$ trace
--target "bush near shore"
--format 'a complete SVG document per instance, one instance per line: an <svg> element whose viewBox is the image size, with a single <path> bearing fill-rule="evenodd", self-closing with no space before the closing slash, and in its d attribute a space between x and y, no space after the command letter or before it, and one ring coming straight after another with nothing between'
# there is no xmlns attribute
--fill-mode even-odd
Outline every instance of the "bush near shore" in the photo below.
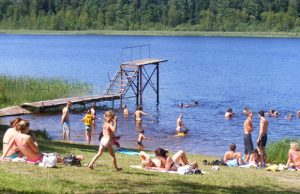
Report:
<svg viewBox="0 0 300 194"><path fill-rule="evenodd" d="M31 102L51 99L83 95L91 93L92 89L90 85L80 82L73 81L69 81L59 78L43 78L19 77L15 77L7 75L0 75L0 108L15 105L19 105L25 102Z"/></svg>
<svg viewBox="0 0 300 194"><path fill-rule="evenodd" d="M300 140L286 138L278 141L276 141L271 142L266 146L267 158L268 162L279 164L280 163L285 165L288 159L288 152L290 148L290 143L296 141L294 142L298 142L300 146Z"/></svg>
<svg viewBox="0 0 300 194"><path fill-rule="evenodd" d="M136 165L140 164L138 156L130 156L117 153L116 154L118 164L123 167L123 171L116 173L112 165L111 159L108 153L104 153L96 163L95 170L91 172L86 166L76 167L60 165L56 168L43 168L33 165L21 163L5 162L0 162L0 172L1 176L0 187L0 193L265 193L269 194L278 193L300 193L299 176L299 172L269 172L264 169L248 169L221 167L219 171L212 170L210 166L205 166L200 163L205 159L212 160L217 159L209 156L187 154L190 160L197 160L200 164L201 169L208 172L210 174L198 175L182 175L152 172L131 168L130 165ZM56 152L65 155L69 153L78 154L84 154L85 159L82 163L87 164L96 153L98 146L91 146L73 143L65 143L57 141L53 141L42 139L38 140L40 148L43 152ZM2 145L2 137L4 130L9 126L0 126L0 145Z"/></svg>

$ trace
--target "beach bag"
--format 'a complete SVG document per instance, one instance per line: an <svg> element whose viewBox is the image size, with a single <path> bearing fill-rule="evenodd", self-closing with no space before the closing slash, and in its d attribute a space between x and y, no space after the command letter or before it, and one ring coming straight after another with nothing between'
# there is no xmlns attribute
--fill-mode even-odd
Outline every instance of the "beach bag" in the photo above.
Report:
<svg viewBox="0 0 300 194"><path fill-rule="evenodd" d="M43 156L43 158L42 162L39 163L39 166L47 168L51 168L56 167L57 163L57 154L55 153L44 153Z"/></svg>
<svg viewBox="0 0 300 194"><path fill-rule="evenodd" d="M63 159L63 163L66 165L75 166L80 167L81 165L81 161L74 155L68 154L70 155L65 156Z"/></svg>

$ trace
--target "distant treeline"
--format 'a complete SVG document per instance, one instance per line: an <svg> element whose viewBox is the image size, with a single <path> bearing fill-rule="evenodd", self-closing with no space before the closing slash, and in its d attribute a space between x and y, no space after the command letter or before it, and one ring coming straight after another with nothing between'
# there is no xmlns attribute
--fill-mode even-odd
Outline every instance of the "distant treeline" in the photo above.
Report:
<svg viewBox="0 0 300 194"><path fill-rule="evenodd" d="M187 30L192 31L285 31L300 32L300 0L0 0L0 29L7 29L53 30L174 30L183 31Z"/></svg>

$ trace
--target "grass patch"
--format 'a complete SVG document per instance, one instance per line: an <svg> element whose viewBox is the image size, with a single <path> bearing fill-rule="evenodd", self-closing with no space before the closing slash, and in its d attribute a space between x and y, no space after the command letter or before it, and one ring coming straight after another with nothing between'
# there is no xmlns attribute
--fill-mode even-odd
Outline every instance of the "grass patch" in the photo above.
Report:
<svg viewBox="0 0 300 194"><path fill-rule="evenodd" d="M222 167L220 171L215 171L211 170L211 166L204 166L200 165L201 169L209 172L209 174L201 175L189 175L185 176L173 174L150 172L131 168L128 166L140 164L137 156L130 156L117 153L116 156L119 165L123 167L123 171L117 173L113 170L111 159L108 153L104 153L96 163L95 171L91 171L86 167L76 167L60 165L56 168L46 169L33 165L21 163L4 162L0 162L0 172L1 176L0 187L0 192L5 193L271 193L300 193L299 176L299 172L268 172L264 169L246 169ZM41 151L48 152L57 152L63 155L70 153L77 154L84 154L85 159L82 164L87 164L92 158L99 146L91 146L80 144L74 144L42 139L38 141ZM206 159L211 160L216 158L206 156L189 154L188 157L192 160L196 160L200 162ZM2 129L7 127L1 127Z"/></svg>
<svg viewBox="0 0 300 194"><path fill-rule="evenodd" d="M136 35L159 36L213 36L236 37L295 37L300 38L300 32L235 32L213 31L153 31L149 30L141 31L143 30L137 31L107 30L89 30L75 31L77 30L71 31L58 31L38 30L0 30L0 33L9 34L53 34L62 35L60 34L79 35L95 34L104 35Z"/></svg>
<svg viewBox="0 0 300 194"><path fill-rule="evenodd" d="M92 87L87 84L81 82L69 81L63 79L57 78L40 78L20 77L16 77L5 75L0 75L0 108L15 105L19 105L25 102L31 102L51 99L67 97L84 95L92 91ZM15 94L17 90L17 95Z"/></svg>

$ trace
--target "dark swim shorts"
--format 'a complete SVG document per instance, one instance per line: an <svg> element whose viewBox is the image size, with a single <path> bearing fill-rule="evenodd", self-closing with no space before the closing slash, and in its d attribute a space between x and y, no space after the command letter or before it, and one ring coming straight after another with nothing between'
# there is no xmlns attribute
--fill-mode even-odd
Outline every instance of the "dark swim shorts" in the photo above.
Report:
<svg viewBox="0 0 300 194"><path fill-rule="evenodd" d="M261 140L256 144L259 146L265 147L267 142L267 134L264 134L261 138Z"/></svg>
<svg viewBox="0 0 300 194"><path fill-rule="evenodd" d="M247 154L251 154L253 151L254 150L253 147L252 137L251 134L244 134L244 149L245 147L244 153Z"/></svg>

